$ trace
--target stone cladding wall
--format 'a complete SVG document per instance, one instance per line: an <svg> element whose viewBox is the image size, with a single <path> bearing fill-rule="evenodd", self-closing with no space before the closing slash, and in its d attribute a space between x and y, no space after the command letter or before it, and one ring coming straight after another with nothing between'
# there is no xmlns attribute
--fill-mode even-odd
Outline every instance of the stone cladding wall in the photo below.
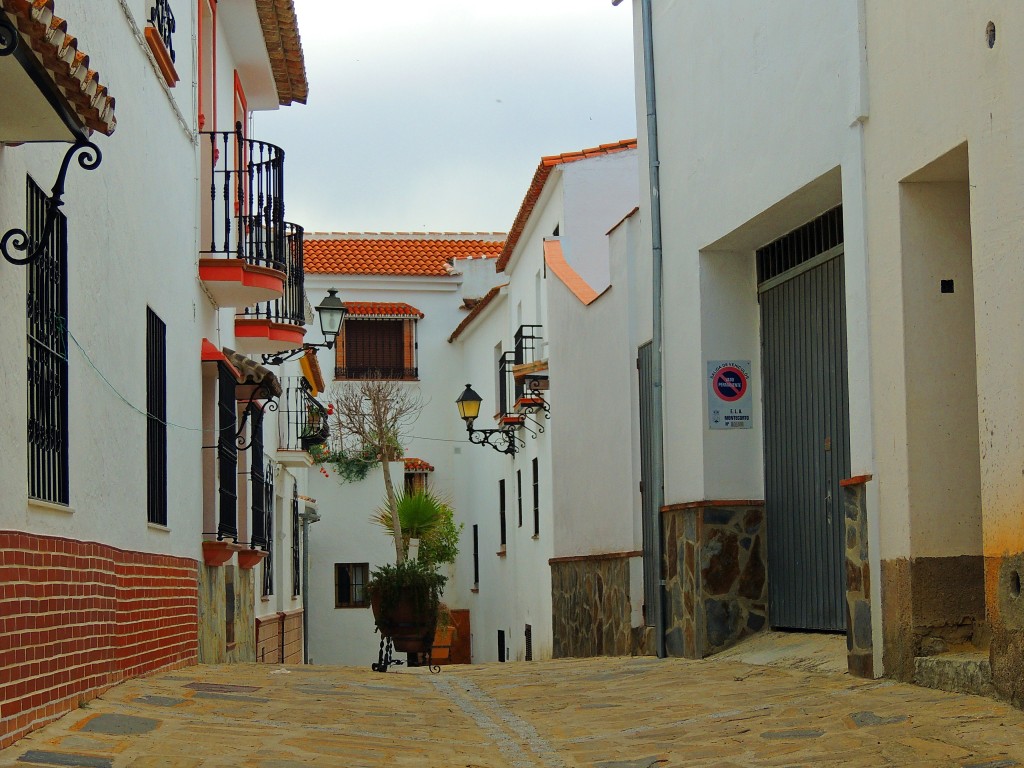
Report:
<svg viewBox="0 0 1024 768"><path fill-rule="evenodd" d="M253 662L257 660L256 651L254 599L255 579L254 570L238 568L232 565L214 566L199 564L199 663L210 664L244 662ZM227 631L228 595L233 595L233 639L229 639Z"/></svg>
<svg viewBox="0 0 1024 768"><path fill-rule="evenodd" d="M583 557L555 558L550 561L552 584L553 658L632 655L634 651L634 630L631 626L630 573L630 559L638 553L615 553Z"/></svg>
<svg viewBox="0 0 1024 768"><path fill-rule="evenodd" d="M861 677L874 678L871 599L871 583L868 553L867 515L864 482L845 482L843 487L846 529L845 548L848 667L851 674Z"/></svg>
<svg viewBox="0 0 1024 768"><path fill-rule="evenodd" d="M669 655L691 658L702 658L731 646L741 639L765 628L767 624L767 549L765 539L765 518L763 502L730 502L706 501L665 507L663 513L666 584L666 650Z"/></svg>

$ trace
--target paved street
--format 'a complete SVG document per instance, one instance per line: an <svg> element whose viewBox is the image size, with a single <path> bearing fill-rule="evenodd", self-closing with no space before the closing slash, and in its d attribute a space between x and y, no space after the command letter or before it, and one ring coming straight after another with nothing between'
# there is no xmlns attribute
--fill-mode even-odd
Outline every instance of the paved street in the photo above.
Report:
<svg viewBox="0 0 1024 768"><path fill-rule="evenodd" d="M1024 764L1024 713L991 700L830 673L754 665L730 660L685 661L644 658L604 658L443 668L439 675L400 668L382 676L362 668L237 666L194 667L125 683L1 753L0 765L131 766L142 768L365 766L566 767L640 768L682 766L962 766L1000 768Z"/></svg>

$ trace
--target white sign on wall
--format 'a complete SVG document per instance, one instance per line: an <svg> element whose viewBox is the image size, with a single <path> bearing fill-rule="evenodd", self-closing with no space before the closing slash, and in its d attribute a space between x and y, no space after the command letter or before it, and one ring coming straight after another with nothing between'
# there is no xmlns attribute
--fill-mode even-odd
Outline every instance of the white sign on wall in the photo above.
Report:
<svg viewBox="0 0 1024 768"><path fill-rule="evenodd" d="M708 400L708 423L710 429L752 429L750 381L750 361L732 361L707 361Z"/></svg>

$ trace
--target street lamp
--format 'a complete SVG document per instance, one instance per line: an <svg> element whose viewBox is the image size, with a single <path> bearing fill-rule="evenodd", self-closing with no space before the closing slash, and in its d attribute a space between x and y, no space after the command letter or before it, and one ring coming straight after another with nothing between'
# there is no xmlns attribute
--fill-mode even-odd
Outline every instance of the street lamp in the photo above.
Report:
<svg viewBox="0 0 1024 768"><path fill-rule="evenodd" d="M461 418L466 422L469 441L474 444L483 445L488 445L499 452L514 456L518 448L526 444L516 435L514 426L508 426L498 429L491 429L473 430L473 422L479 414L482 398L467 384L465 389L455 401Z"/></svg>
<svg viewBox="0 0 1024 768"><path fill-rule="evenodd" d="M330 288L326 297L315 308L318 315L321 329L325 340L324 344L304 343L300 348L276 353L264 354L261 359L265 365L278 365L311 349L323 348L332 349L341 330L347 311L345 304L337 296L337 289Z"/></svg>

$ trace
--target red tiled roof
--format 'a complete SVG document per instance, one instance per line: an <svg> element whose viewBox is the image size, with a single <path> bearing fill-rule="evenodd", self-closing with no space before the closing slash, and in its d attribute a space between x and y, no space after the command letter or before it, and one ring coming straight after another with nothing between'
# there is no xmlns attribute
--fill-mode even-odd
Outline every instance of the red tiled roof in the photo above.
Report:
<svg viewBox="0 0 1024 768"><path fill-rule="evenodd" d="M348 311L348 317L371 318L381 318L414 317L423 318L424 314L419 310L406 303L390 302L362 302L346 301L345 305Z"/></svg>
<svg viewBox="0 0 1024 768"><path fill-rule="evenodd" d="M308 88L303 55L293 0L256 0L256 7L267 48L280 104L285 107L293 102L306 103Z"/></svg>
<svg viewBox="0 0 1024 768"><path fill-rule="evenodd" d="M115 100L109 95L106 87L99 83L99 73L89 68L90 57L78 49L78 40L67 32L67 21L54 14L54 0L0 0L0 7L12 17L23 39L28 42L67 99L84 126L110 136L117 126L114 114Z"/></svg>
<svg viewBox="0 0 1024 768"><path fill-rule="evenodd" d="M508 283L495 286L481 299L476 303L467 315L448 338L449 343L454 342L471 323L494 299L502 288Z"/></svg>
<svg viewBox="0 0 1024 768"><path fill-rule="evenodd" d="M501 251L505 235L501 233L306 233L304 240L304 263L306 273L362 275L450 276L452 260L458 258L495 258Z"/></svg>
<svg viewBox="0 0 1024 768"><path fill-rule="evenodd" d="M404 459L405 471L409 473L418 472L431 472L435 471L433 466L422 459L408 457Z"/></svg>
<svg viewBox="0 0 1024 768"><path fill-rule="evenodd" d="M634 138L569 153L542 157L496 264L497 271L504 271L529 218L540 197L547 180L553 168L568 163L593 157L606 155L637 148L637 140Z"/></svg>

